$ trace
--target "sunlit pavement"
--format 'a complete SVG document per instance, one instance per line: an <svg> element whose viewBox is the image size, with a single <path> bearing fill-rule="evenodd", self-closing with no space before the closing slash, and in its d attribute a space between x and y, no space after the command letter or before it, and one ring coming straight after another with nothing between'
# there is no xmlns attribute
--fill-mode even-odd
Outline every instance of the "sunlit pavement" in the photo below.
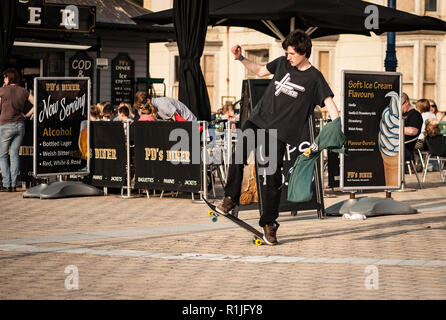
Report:
<svg viewBox="0 0 446 320"><path fill-rule="evenodd" d="M281 213L278 235L280 246L254 246L249 234L222 217L215 223L211 222L204 204L192 202L187 194L177 198L168 195L124 199L117 195L103 197L71 198L51 200L23 199L20 193L0 193L0 299L351 299L446 299L446 183L440 181L438 172L428 173L426 184L413 192L393 192L392 197L419 210L418 214L371 217L365 220L346 220L339 216L319 220L315 211L299 212L295 218L287 212ZM349 198L348 194L326 190L325 207ZM240 217L258 228L258 211L240 212ZM415 177L406 175L408 188L418 188ZM385 197L385 192L357 194L363 196Z"/></svg>

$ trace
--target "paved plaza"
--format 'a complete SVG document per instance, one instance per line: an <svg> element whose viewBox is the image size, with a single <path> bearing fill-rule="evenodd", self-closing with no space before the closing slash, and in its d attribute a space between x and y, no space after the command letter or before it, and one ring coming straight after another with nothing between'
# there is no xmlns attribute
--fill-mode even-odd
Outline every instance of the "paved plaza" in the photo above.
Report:
<svg viewBox="0 0 446 320"><path fill-rule="evenodd" d="M205 204L192 202L187 196L174 198L169 195L124 199L115 193L105 197L70 198L51 200L23 199L20 193L0 193L0 299L217 299L268 299L446 299L446 183L440 182L438 172L428 173L424 188L413 192L393 192L392 197L419 210L418 214L371 217L365 220L347 220L337 216L319 220L315 211L300 212L294 217L287 212L280 213L279 246L256 246L252 244L250 235L224 218L215 223L210 222ZM325 207L349 198L348 194L326 190ZM240 212L240 217L257 227L258 211ZM416 188L415 177L407 175L407 187ZM384 192L362 194L366 196L385 197Z"/></svg>

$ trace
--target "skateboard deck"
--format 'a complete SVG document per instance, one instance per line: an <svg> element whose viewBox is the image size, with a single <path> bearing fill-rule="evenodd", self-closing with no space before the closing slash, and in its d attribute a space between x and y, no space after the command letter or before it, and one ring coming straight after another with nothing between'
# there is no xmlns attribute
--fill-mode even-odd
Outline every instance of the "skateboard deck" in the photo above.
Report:
<svg viewBox="0 0 446 320"><path fill-rule="evenodd" d="M204 202L207 204L210 209L211 210L207 213L211 218L212 223L213 222L217 222L218 218L216 217L220 216L224 217L228 219L234 223L247 231L253 235L254 235L252 242L253 243L259 246L263 244L263 234L249 224L238 218L230 213L226 215L219 213L216 209L216 205L210 203L207 199L203 198Z"/></svg>

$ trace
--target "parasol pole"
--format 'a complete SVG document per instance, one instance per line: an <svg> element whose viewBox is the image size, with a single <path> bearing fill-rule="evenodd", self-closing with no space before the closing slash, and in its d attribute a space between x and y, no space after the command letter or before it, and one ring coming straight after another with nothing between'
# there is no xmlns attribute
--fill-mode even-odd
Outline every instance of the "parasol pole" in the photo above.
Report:
<svg viewBox="0 0 446 320"><path fill-rule="evenodd" d="M387 35L387 48L385 62L385 69L386 71L395 72L397 67L396 47L395 32L388 32ZM396 8L396 0L388 0L388 7L394 9Z"/></svg>

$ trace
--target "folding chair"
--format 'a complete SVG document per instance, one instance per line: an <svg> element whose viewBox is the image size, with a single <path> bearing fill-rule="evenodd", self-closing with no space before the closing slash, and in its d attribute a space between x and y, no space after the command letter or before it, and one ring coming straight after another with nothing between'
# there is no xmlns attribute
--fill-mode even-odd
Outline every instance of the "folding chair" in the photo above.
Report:
<svg viewBox="0 0 446 320"><path fill-rule="evenodd" d="M424 170L423 179L423 183L426 177L427 171L427 165L431 157L435 157L437 160L439 168L440 177L442 181L445 181L445 176L443 172L444 164L446 160L446 137L442 135L438 135L431 137L426 137L426 143L428 147L428 154L426 160L426 165Z"/></svg>
<svg viewBox="0 0 446 320"><path fill-rule="evenodd" d="M415 164L413 160L414 159L414 155L415 149L411 152L410 159L409 161L405 161L405 165L407 165L408 169L410 175L412 175L411 169L413 169L414 172L420 188L421 190L422 188L421 182L418 176ZM407 144L416 141L418 138L418 136L414 138L405 142L405 144ZM426 166L427 168L427 165Z"/></svg>

